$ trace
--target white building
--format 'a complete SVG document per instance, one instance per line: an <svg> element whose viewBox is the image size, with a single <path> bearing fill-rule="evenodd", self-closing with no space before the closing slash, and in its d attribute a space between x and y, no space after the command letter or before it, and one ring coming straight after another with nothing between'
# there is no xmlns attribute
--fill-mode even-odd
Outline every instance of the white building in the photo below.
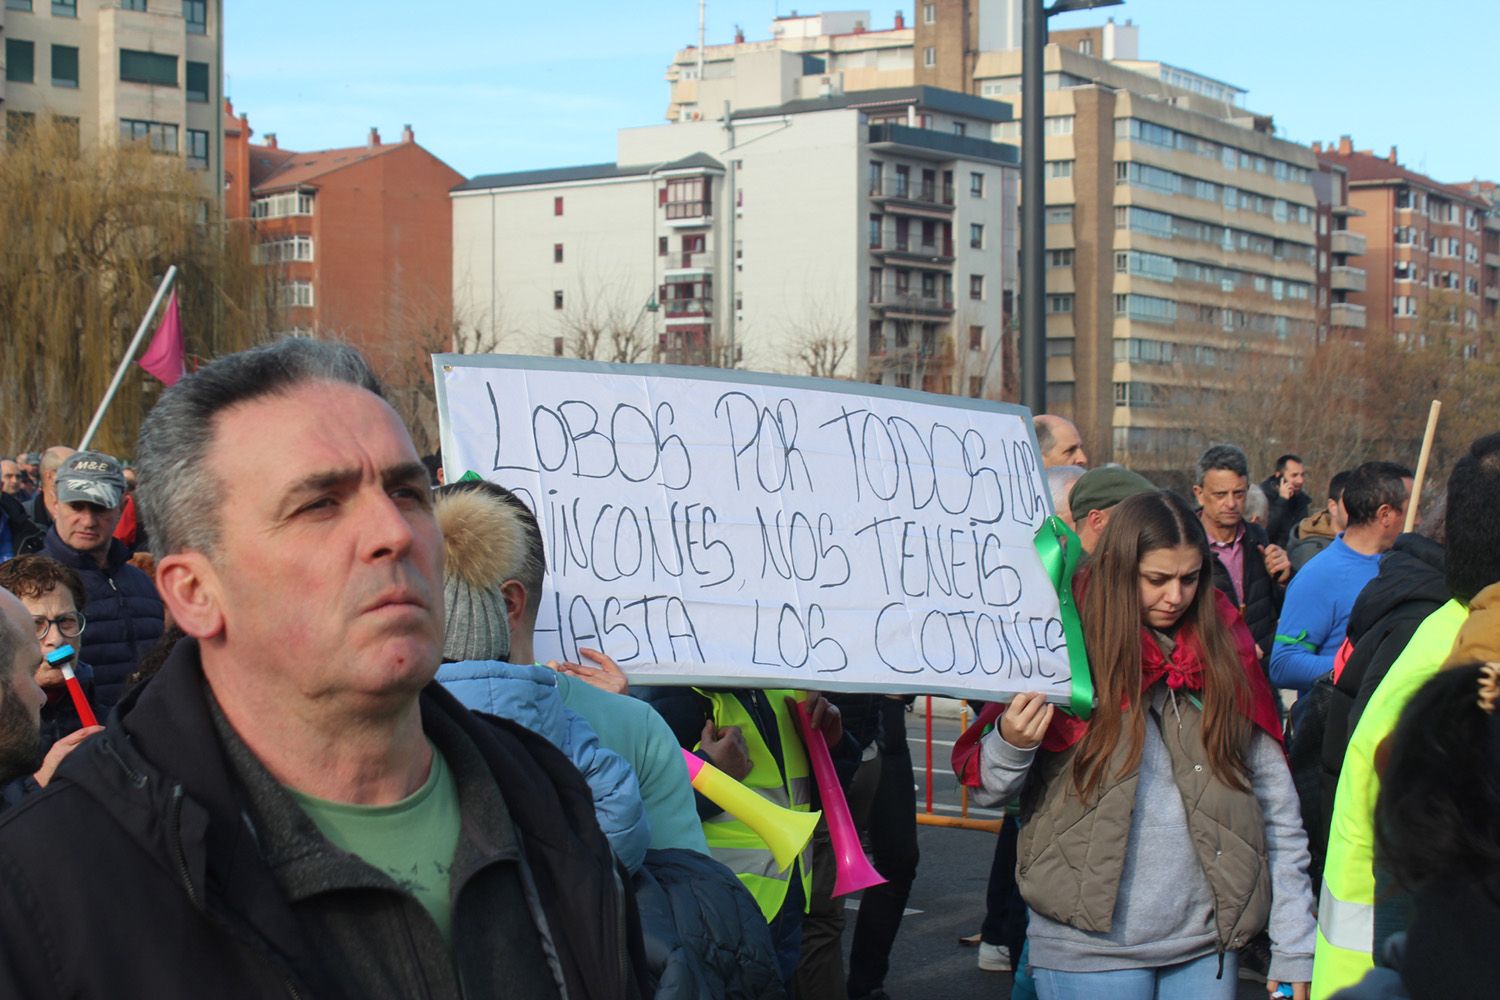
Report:
<svg viewBox="0 0 1500 1000"><path fill-rule="evenodd" d="M0 12L4 72L0 95L7 133L13 137L43 115L77 131L82 146L128 140L148 143L154 153L183 157L190 168L203 171L205 188L221 199L223 188L222 0L5 0Z"/></svg>
<svg viewBox="0 0 1500 1000"><path fill-rule="evenodd" d="M1012 308L1016 266L1017 151L991 140L992 128L1011 117L1004 103L929 88L909 87L796 100L734 111L726 119L624 129L618 135L618 163L477 177L453 191L455 312L458 320L498 339L503 349L607 359L727 364L764 370L859 378L944 392L999 397L1002 335Z"/></svg>

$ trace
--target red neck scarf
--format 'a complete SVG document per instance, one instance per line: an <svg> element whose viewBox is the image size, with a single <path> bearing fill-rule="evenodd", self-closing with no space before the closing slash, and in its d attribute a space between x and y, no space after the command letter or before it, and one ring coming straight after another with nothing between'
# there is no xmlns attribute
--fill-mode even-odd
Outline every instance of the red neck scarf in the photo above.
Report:
<svg viewBox="0 0 1500 1000"><path fill-rule="evenodd" d="M1248 703L1242 706L1242 712L1250 722L1281 742L1283 731L1270 686L1259 662L1254 642L1239 610L1222 592L1215 590L1216 611L1230 632L1248 685ZM1204 668L1201 645L1193 627L1185 626L1178 630L1171 656L1164 654L1151 631L1141 627L1142 695L1164 678L1169 690L1195 692L1203 689ZM1042 749L1055 752L1068 749L1080 741L1087 730L1088 722L1056 711L1042 742Z"/></svg>

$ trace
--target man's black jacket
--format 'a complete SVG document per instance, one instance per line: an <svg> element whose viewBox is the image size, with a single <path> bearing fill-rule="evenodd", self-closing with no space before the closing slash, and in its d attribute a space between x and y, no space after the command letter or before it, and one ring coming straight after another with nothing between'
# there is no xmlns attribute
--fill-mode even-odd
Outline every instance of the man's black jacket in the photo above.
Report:
<svg viewBox="0 0 1500 1000"><path fill-rule="evenodd" d="M14 556L36 553L41 549L46 529L37 525L28 515L23 504L12 495L0 493L0 514L10 528Z"/></svg>
<svg viewBox="0 0 1500 1000"><path fill-rule="evenodd" d="M20 998L348 998L383 995L358 988L333 970L363 960L391 967L401 954L327 955L314 948L307 926L271 871L246 793L215 730L194 641L182 641L160 673L131 692L110 717L106 730L74 751L49 785L0 818L0 996ZM640 931L632 896L594 819L589 788L567 759L546 740L508 722L470 713L434 683L421 693L424 726L460 727L495 778L520 845L529 900L548 960L542 968L515 969L515 977L494 974L508 955L506 928L466 903L467 888L454 899L454 970L462 998L558 995L574 998L634 998L643 995ZM411 995L395 986L388 995ZM448 990L420 995L453 996Z"/></svg>
<svg viewBox="0 0 1500 1000"><path fill-rule="evenodd" d="M1280 481L1277 475L1271 475L1260 486L1268 501L1267 534L1273 543L1283 548L1287 548L1292 529L1308 516L1310 501L1306 493L1299 491L1288 500L1280 495Z"/></svg>
<svg viewBox="0 0 1500 1000"><path fill-rule="evenodd" d="M1260 650L1263 669L1268 664L1277 624L1286 589L1267 573L1260 547L1268 544L1266 534L1257 524L1245 523L1245 534L1241 542L1243 574L1237 594L1231 583L1229 572L1215 554L1213 562L1213 580L1215 587L1240 606L1251 635Z"/></svg>
<svg viewBox="0 0 1500 1000"><path fill-rule="evenodd" d="M1365 705L1422 622L1450 599L1445 577L1445 551L1438 543L1411 532L1398 537L1392 549L1382 557L1378 574L1360 593L1352 609L1346 633L1347 656L1336 680L1330 675L1318 680L1309 699L1311 705L1291 743L1290 755L1312 858L1311 872L1316 885L1323 869L1337 785L1348 745Z"/></svg>

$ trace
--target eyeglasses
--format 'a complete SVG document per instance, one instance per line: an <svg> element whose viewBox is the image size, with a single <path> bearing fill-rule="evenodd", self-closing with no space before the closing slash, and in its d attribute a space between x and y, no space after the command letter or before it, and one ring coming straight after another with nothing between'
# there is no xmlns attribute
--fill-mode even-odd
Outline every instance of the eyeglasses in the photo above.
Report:
<svg viewBox="0 0 1500 1000"><path fill-rule="evenodd" d="M55 618L50 618L39 616L32 616L36 635L39 640L45 639L54 624L63 638L74 638L80 635L84 629L86 622L83 612L74 611L65 613Z"/></svg>

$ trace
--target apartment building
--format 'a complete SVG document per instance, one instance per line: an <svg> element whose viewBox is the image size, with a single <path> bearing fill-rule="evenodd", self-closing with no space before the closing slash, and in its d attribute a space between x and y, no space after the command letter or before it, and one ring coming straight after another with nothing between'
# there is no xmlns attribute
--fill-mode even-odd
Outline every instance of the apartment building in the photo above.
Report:
<svg viewBox="0 0 1500 1000"><path fill-rule="evenodd" d="M1500 255L1488 255L1487 246L1495 246L1488 226L1491 204L1482 191L1465 184L1445 184L1400 165L1395 147L1384 156L1355 148L1347 135L1328 147L1313 145L1320 159L1348 172L1350 204L1362 213L1351 220L1350 229L1365 238L1368 281L1364 288L1349 293L1348 303L1364 309L1369 333L1389 332L1402 342L1414 337L1419 342L1439 332L1457 337L1470 357L1478 352L1480 327L1495 314L1494 304L1500 301Z"/></svg>
<svg viewBox="0 0 1500 1000"><path fill-rule="evenodd" d="M930 88L910 87L752 105L733 100L728 118L620 130L617 163L476 177L453 191L455 308L512 350L630 360L732 364L755 369L856 378L928 390L998 398L1002 387L1003 337L1015 290L1017 151L991 139L992 129L1010 118L1008 105ZM744 73L749 93L759 93L760 77ZM763 64L766 52L738 56Z"/></svg>
<svg viewBox="0 0 1500 1000"><path fill-rule="evenodd" d="M778 17L773 20L770 39L750 41L737 29L734 43L699 47L691 45L679 51L665 74L671 91L666 119L672 123L721 118L725 101L750 100L738 106L768 106L790 98L810 98L852 91L912 86L913 30L905 24L903 13L897 11L893 27L873 30L869 11L858 10ZM758 100L748 93L744 77L751 68L760 71L767 66L776 66L776 76L767 80ZM784 52L797 57L788 61L777 58Z"/></svg>
<svg viewBox="0 0 1500 1000"><path fill-rule="evenodd" d="M4 41L4 81L0 85L0 105L8 134L14 136L42 116L50 116L76 130L83 145L121 141L144 142L157 154L182 157L191 169L203 172L205 189L217 198L223 187L222 67L223 63L222 0L5 0L0 12L0 36Z"/></svg>
<svg viewBox="0 0 1500 1000"><path fill-rule="evenodd" d="M1274 138L1268 119L1244 110L1238 89L1199 74L1137 59L1132 35L1107 27L1056 35L1044 51L1046 188L1048 409L1074 418L1095 453L1143 470L1178 469L1206 443L1208 418L1247 377L1270 376L1313 347L1317 334L1316 160L1308 149ZM1020 90L1021 52L980 53L974 84L981 94L1010 97ZM1112 50L1113 60L1089 54Z"/></svg>
<svg viewBox="0 0 1500 1000"><path fill-rule="evenodd" d="M1046 192L1048 409L1076 420L1095 459L1120 461L1145 470L1178 468L1205 444L1204 414L1251 373L1284 370L1318 341L1320 285L1357 283L1356 236L1332 236L1334 222L1349 216L1328 208L1329 251L1320 257L1316 158L1308 149L1275 138L1271 118L1246 110L1244 89L1170 63L1140 58L1139 27L1111 20L1094 28L1053 32L1044 53ZM911 29L912 79L1021 106L1021 0L917 0ZM734 56L785 48L784 38L705 49L716 57L715 86L726 91L735 72L748 65ZM801 77L791 85L824 87L856 97L864 79L835 60L816 78ZM1347 325L1354 323L1353 287L1328 288L1325 311ZM1019 144L1020 122L1013 118L993 125L990 140ZM850 52L872 45L867 33L838 37ZM899 39L892 37L879 51L894 66Z"/></svg>
<svg viewBox="0 0 1500 1000"><path fill-rule="evenodd" d="M1367 326L1365 308L1351 300L1351 296L1364 292L1367 286L1367 274L1362 264L1367 244L1363 235L1349 228L1350 220L1363 214L1349 203L1349 171L1320 157L1312 180L1317 203L1317 220L1316 243L1318 262L1317 303L1318 314L1317 327L1320 344L1332 336L1361 341Z"/></svg>
<svg viewBox="0 0 1500 1000"><path fill-rule="evenodd" d="M378 364L406 361L404 351L451 350L452 309L452 219L447 192L464 178L417 143L410 125L405 127L398 142L384 142L374 128L362 146L301 153L281 147L274 133L265 134L265 144L254 144L247 115L236 118L227 102L222 111L230 138L225 158L231 163L225 199L229 219L249 219L256 233L255 261L276 270L284 330L339 337L364 348Z"/></svg>

